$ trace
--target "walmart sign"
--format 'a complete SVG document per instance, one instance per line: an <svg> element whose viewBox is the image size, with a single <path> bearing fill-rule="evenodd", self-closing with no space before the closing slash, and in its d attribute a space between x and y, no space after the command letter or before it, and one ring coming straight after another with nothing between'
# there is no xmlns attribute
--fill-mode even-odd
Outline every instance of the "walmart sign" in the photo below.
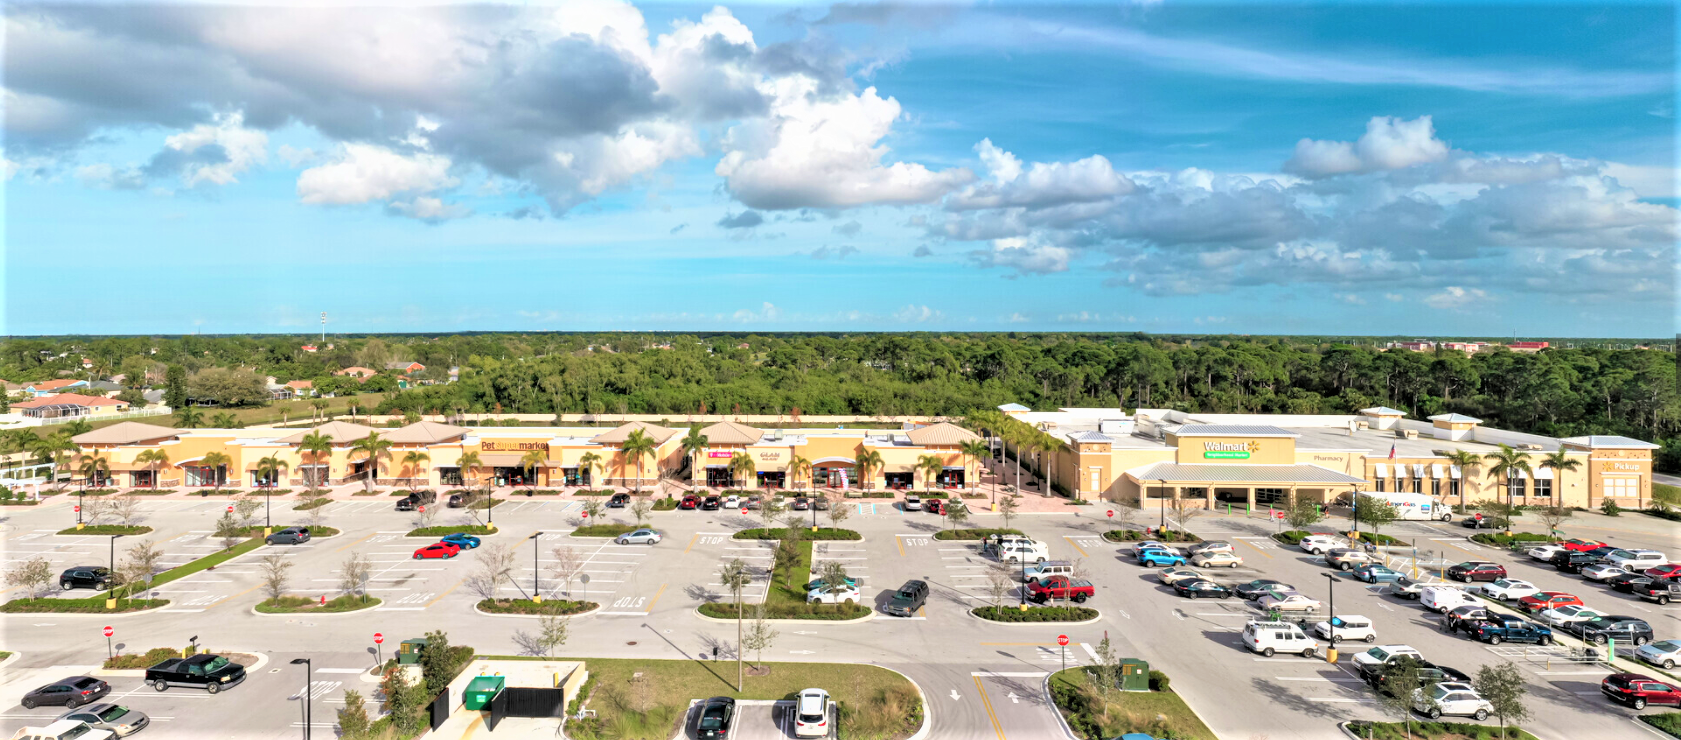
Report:
<svg viewBox="0 0 1681 740"><path fill-rule="evenodd" d="M1252 453L1259 450L1259 444L1254 442L1240 443L1216 442L1204 442L1204 459L1249 459Z"/></svg>

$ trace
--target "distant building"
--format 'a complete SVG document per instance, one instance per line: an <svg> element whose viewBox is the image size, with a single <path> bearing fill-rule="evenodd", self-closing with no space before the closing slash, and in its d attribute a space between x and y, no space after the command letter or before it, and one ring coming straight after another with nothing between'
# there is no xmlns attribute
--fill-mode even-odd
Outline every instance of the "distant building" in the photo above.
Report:
<svg viewBox="0 0 1681 740"><path fill-rule="evenodd" d="M1434 351L1437 343L1428 341L1405 341L1401 342L1388 342L1387 349L1403 349L1417 352Z"/></svg>
<svg viewBox="0 0 1681 740"><path fill-rule="evenodd" d="M1443 349L1463 352L1468 355L1477 353L1477 352L1487 348L1491 345L1485 342L1442 342L1440 346Z"/></svg>
<svg viewBox="0 0 1681 740"><path fill-rule="evenodd" d="M32 399L11 405L12 410L28 418L51 419L113 415L129 411L129 403L104 397L82 395L73 393L59 393Z"/></svg>
<svg viewBox="0 0 1681 740"><path fill-rule="evenodd" d="M354 366L333 372L334 376L349 376L358 378L364 380L377 374L377 371L369 368L357 366Z"/></svg>
<svg viewBox="0 0 1681 740"><path fill-rule="evenodd" d="M1542 341L1538 342L1534 341L1523 341L1521 342L1513 342L1506 344L1507 348L1517 352L1538 352L1549 347L1551 343Z"/></svg>
<svg viewBox="0 0 1681 740"><path fill-rule="evenodd" d="M310 353L316 353L318 348L314 345L305 344L301 346L302 351Z"/></svg>
<svg viewBox="0 0 1681 740"><path fill-rule="evenodd" d="M385 369L402 373L415 373L425 370L426 366L417 362L402 362L390 362L385 364Z"/></svg>
<svg viewBox="0 0 1681 740"><path fill-rule="evenodd" d="M84 380L74 379L59 379L54 380L28 383L24 384L23 390L38 398L70 391L74 389L83 389L88 387L88 383Z"/></svg>

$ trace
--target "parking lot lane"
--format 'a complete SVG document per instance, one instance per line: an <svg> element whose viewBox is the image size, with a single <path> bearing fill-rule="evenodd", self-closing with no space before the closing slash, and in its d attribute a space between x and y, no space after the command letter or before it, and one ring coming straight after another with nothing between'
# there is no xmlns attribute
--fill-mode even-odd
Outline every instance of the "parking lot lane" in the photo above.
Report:
<svg viewBox="0 0 1681 740"><path fill-rule="evenodd" d="M1044 673L1024 672L993 672L981 671L973 674L978 697L993 723L998 740L1034 740L1063 737L1064 733L1057 719L1054 708L1043 689Z"/></svg>

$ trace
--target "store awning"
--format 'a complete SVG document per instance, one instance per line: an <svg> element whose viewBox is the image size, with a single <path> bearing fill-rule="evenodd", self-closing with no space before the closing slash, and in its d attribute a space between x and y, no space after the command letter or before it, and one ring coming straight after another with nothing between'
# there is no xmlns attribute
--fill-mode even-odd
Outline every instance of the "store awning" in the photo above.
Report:
<svg viewBox="0 0 1681 740"><path fill-rule="evenodd" d="M1515 471L1517 477L1523 480L1529 480L1531 477L1530 471L1522 470ZM1508 475L1509 479L1514 476Z"/></svg>
<svg viewBox="0 0 1681 740"><path fill-rule="evenodd" d="M1141 482L1161 482L1264 484L1364 484L1363 479L1318 466L1304 464L1282 465L1198 464L1159 463L1144 470L1128 474Z"/></svg>
<svg viewBox="0 0 1681 740"><path fill-rule="evenodd" d="M1375 477L1379 479L1383 479L1388 478L1387 465L1383 463L1379 463L1375 465Z"/></svg>
<svg viewBox="0 0 1681 740"><path fill-rule="evenodd" d="M1395 478L1404 478L1408 477L1408 466L1404 463L1397 463L1395 466Z"/></svg>
<svg viewBox="0 0 1681 740"><path fill-rule="evenodd" d="M1425 465L1421 463L1414 464L1414 477L1419 478L1425 478L1425 470L1424 472Z"/></svg>
<svg viewBox="0 0 1681 740"><path fill-rule="evenodd" d="M201 456L175 462L172 464L177 467L187 467L203 459L203 456Z"/></svg>
<svg viewBox="0 0 1681 740"><path fill-rule="evenodd" d="M1554 472L1552 468L1543 467L1537 470L1535 476L1539 480L1550 480L1554 479Z"/></svg>
<svg viewBox="0 0 1681 740"><path fill-rule="evenodd" d="M1432 464L1432 477L1438 479L1444 478L1444 467L1440 464Z"/></svg>
<svg viewBox="0 0 1681 740"><path fill-rule="evenodd" d="M1462 479L1462 470L1460 466L1452 466L1450 470L1452 479Z"/></svg>

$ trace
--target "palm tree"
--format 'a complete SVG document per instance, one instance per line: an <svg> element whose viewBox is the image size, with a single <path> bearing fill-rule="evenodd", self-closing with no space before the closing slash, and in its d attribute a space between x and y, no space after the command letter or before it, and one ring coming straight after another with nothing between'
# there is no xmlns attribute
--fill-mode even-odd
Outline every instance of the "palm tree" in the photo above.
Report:
<svg viewBox="0 0 1681 740"><path fill-rule="evenodd" d="M738 450L732 456L728 464L731 474L733 487L740 487L742 480L756 472L756 466L751 456Z"/></svg>
<svg viewBox="0 0 1681 740"><path fill-rule="evenodd" d="M1561 449L1544 456L1539 466L1553 470L1557 473L1575 470L1581 466L1581 460L1569 457L1565 451ZM1562 478L1553 482L1553 505L1558 506Z"/></svg>
<svg viewBox="0 0 1681 740"><path fill-rule="evenodd" d="M940 456L932 454L924 454L919 457L915 465L915 469L923 474L925 489L930 491L934 489L937 477L944 467L944 461Z"/></svg>
<svg viewBox="0 0 1681 740"><path fill-rule="evenodd" d="M169 457L166 451L160 448L143 450L135 456L135 462L146 466L152 473L152 489L157 490L162 467L169 465Z"/></svg>
<svg viewBox="0 0 1681 740"><path fill-rule="evenodd" d="M856 463L860 472L860 479L861 488L873 488L873 471L878 470L885 464L879 451L872 449L867 449L857 455Z"/></svg>
<svg viewBox="0 0 1681 740"><path fill-rule="evenodd" d="M226 429L241 428L234 414L227 412L221 412L213 416L210 423L213 428Z"/></svg>
<svg viewBox="0 0 1681 740"><path fill-rule="evenodd" d="M369 462L369 467L365 479L365 490L371 492L376 479L379 465L379 459L383 457L390 458L391 441L380 438L378 432L371 432L367 437L356 440L349 445L348 449L351 454L361 453Z"/></svg>
<svg viewBox="0 0 1681 740"><path fill-rule="evenodd" d="M94 453L82 456L82 461L76 470L88 484L94 484L105 476L109 476L110 468L109 461L105 458Z"/></svg>
<svg viewBox="0 0 1681 740"><path fill-rule="evenodd" d="M636 492L640 494L643 475L643 457L653 456L659 445L641 429L635 429L630 432L621 448L623 453L627 459L634 460L638 470Z"/></svg>
<svg viewBox="0 0 1681 740"><path fill-rule="evenodd" d="M197 428L203 421L203 413L199 410L188 407L184 407L176 410L174 415L177 425L183 428Z"/></svg>
<svg viewBox="0 0 1681 740"><path fill-rule="evenodd" d="M1021 462L1022 448L1021 444L1023 427L1015 425L1009 425L998 430L998 436L1006 443L1014 447L1015 477L1014 486L1015 492L1020 493Z"/></svg>
<svg viewBox="0 0 1681 740"><path fill-rule="evenodd" d="M813 471L813 464L808 459L796 454L791 457L788 467L788 471L790 476L797 480L801 475L805 475L809 482Z"/></svg>
<svg viewBox="0 0 1681 740"><path fill-rule="evenodd" d="M231 465L232 459L227 455L219 451L214 451L207 454L200 459L200 466L211 469L211 477L214 489L218 492L226 477L221 469Z"/></svg>
<svg viewBox="0 0 1681 740"><path fill-rule="evenodd" d="M52 479L57 485L58 490L63 491L65 481L60 481L58 475L59 470L67 467L78 448L71 440L70 436L61 430L50 435L36 439L31 444L31 450L41 463L49 463L53 465Z"/></svg>
<svg viewBox="0 0 1681 740"><path fill-rule="evenodd" d="M1497 451L1485 454L1483 458L1490 463L1485 474L1500 477L1508 495L1508 510L1514 505L1510 482L1513 475L1520 473L1528 473L1532 470L1528 455L1502 443ZM1506 532L1510 534L1511 524L1511 517L1507 516Z"/></svg>
<svg viewBox="0 0 1681 740"><path fill-rule="evenodd" d="M330 437L318 431L312 431L299 442L297 449L299 456L309 455L313 465L318 466L325 464L326 470L319 477L313 472L305 476L306 483L312 493L317 490L320 481L330 481L330 475L331 457L333 442Z"/></svg>
<svg viewBox="0 0 1681 740"><path fill-rule="evenodd" d="M1459 504L1462 510L1467 506L1467 490L1471 476L1467 473L1470 468L1480 466L1482 462L1482 458L1474 452L1463 450L1453 450L1451 451L1438 451L1438 455L1447 460L1450 466L1460 468L1462 476L1459 499Z"/></svg>
<svg viewBox="0 0 1681 740"><path fill-rule="evenodd" d="M700 432L699 427L691 427L687 435L680 440L680 448L689 459L693 468L691 475L691 483L695 474L701 473L700 455L705 451L709 444L709 438Z"/></svg>
<svg viewBox="0 0 1681 740"><path fill-rule="evenodd" d="M970 487L978 485L980 477L978 462L990 453L990 448L985 441L978 439L965 441L958 446L965 459L965 475L967 476L969 461L975 461L975 476L972 482L966 481Z"/></svg>
<svg viewBox="0 0 1681 740"><path fill-rule="evenodd" d="M62 425L61 430L69 436L73 437L93 430L90 422L84 419L74 419Z"/></svg>
<svg viewBox="0 0 1681 740"><path fill-rule="evenodd" d="M605 474L605 468L603 458L595 452L587 452L578 458L578 466L585 475L580 477L590 477L593 485L593 477L588 475L591 471L599 469Z"/></svg>
<svg viewBox="0 0 1681 740"><path fill-rule="evenodd" d="M534 449L526 452L520 460L521 466L528 471L528 486L534 490L537 478L536 470L547 463L547 450Z"/></svg>
<svg viewBox="0 0 1681 740"><path fill-rule="evenodd" d="M285 461L272 455L257 460L254 471L260 480L274 479L276 488L289 466Z"/></svg>
<svg viewBox="0 0 1681 740"><path fill-rule="evenodd" d="M326 416L326 410L329 405L327 400L321 398L317 398L310 401L310 405L313 410L312 417L312 421Z"/></svg>
<svg viewBox="0 0 1681 740"><path fill-rule="evenodd" d="M401 461L406 470L409 474L406 478L409 483L409 490L413 491L417 489L413 484L416 476L415 473L420 470L422 465L430 461L429 455L425 452L416 450L407 452Z"/></svg>
<svg viewBox="0 0 1681 740"><path fill-rule="evenodd" d="M457 465L461 474L464 487L476 488L477 476L476 469L483 465L478 452L472 451L464 451L459 457Z"/></svg>

